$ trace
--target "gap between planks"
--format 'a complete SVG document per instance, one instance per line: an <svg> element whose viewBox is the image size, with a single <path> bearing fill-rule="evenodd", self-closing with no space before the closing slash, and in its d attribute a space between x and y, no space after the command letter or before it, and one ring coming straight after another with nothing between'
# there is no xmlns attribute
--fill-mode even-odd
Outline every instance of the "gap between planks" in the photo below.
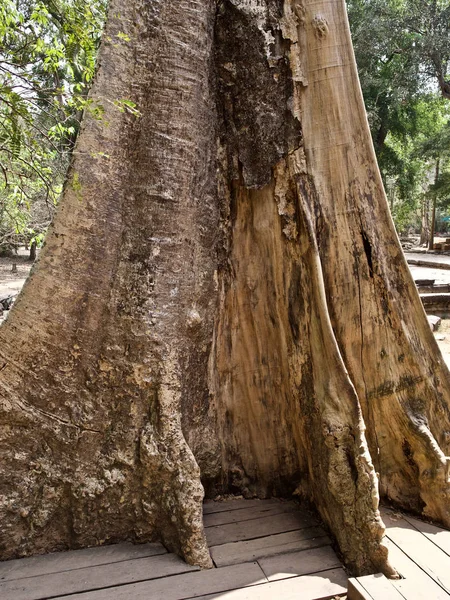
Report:
<svg viewBox="0 0 450 600"><path fill-rule="evenodd" d="M109 588L115 586L122 586L133 583L154 580L194 571L199 571L198 567L188 565L180 558L172 553L147 558L143 558L104 565L99 565L72 570L7 581L0 584L0 598L10 600L44 600L62 595L66 596L84 592Z"/></svg>
<svg viewBox="0 0 450 600"><path fill-rule="evenodd" d="M167 550L161 543L134 544L130 543L120 543L112 545L60 552L0 562L0 582L58 573L91 567L111 564L166 554Z"/></svg>
<svg viewBox="0 0 450 600"><path fill-rule="evenodd" d="M450 531L427 522L418 519L406 514L402 514L402 518L423 535L431 542L439 548L450 557Z"/></svg>
<svg viewBox="0 0 450 600"><path fill-rule="evenodd" d="M421 588L426 589L428 583L430 597L441 597L450 598L450 562L449 555L442 549L441 545L437 544L421 531L421 522L398 512L383 509L381 513L386 526L386 539L391 548L390 552L400 564L393 561L394 565L405 578L394 584L398 589L405 588L408 593L413 593L408 587L412 582L406 582L407 578L419 581ZM444 541L450 540L450 532L428 524L428 528L435 533L442 533ZM405 565L408 573L401 572ZM435 586L440 587L442 591L438 593ZM411 595L407 598L415 599L415 595ZM415 589L414 594L420 593Z"/></svg>
<svg viewBox="0 0 450 600"><path fill-rule="evenodd" d="M196 597L212 598L211 594L233 592L233 598L256 600L260 598L271 598L270 593L277 580L297 580L293 587L284 585L276 589L297 589L302 592L302 599L325 597L317 590L317 595L309 596L307 589L327 590L332 595L339 595L344 591L340 582L346 577L331 547L323 529L310 526L316 521L298 511L294 512L298 507L289 501L234 501L232 511L212 508L210 515L223 514L212 518L213 522L225 524L209 526L212 531L227 528L226 535L236 536L236 527L246 530L240 540L211 548L211 552L225 550L232 546L241 550L240 564L230 565L230 583L223 582L223 576L228 572L224 566L205 572L188 572L195 570L157 544L134 547L127 544L52 555L48 565L37 575L36 559L28 559L28 576L17 581L14 567L9 569L10 578L0 586L6 600L40 600L44 598L65 598L95 600L138 599L134 592L143 591L142 599L171 600L165 588L172 589L176 583L180 583L181 588L172 600L181 600ZM194 593L186 586L194 575L197 582L213 579L217 589L211 589L206 585ZM269 548L259 548L258 562L249 562L248 552L268 542ZM264 596L248 594L243 588L250 586L264 587ZM148 553L154 558L144 556L124 557L127 550ZM72 555L77 555L76 567L67 569L67 561ZM244 521L236 522L236 517L228 524L229 517L225 513L240 514ZM250 502L259 516L248 520ZM244 583L252 568L257 570L251 577L251 583ZM89 567L83 566L90 555L97 553L93 562L89 560ZM102 551L111 554L113 560L99 557ZM247 536L255 534L255 525L261 527L256 538ZM327 582L328 571L336 580ZM150 566L156 567L159 562L159 567L152 574ZM297 529L287 531L293 522ZM59 576L51 570L59 567ZM267 535L274 529L282 532ZM253 578L262 573L263 580ZM238 571L241 575L241 582L237 576ZM46 557L36 557L45 561ZM159 553L165 556L153 556ZM9 563L21 563L24 560Z"/></svg>
<svg viewBox="0 0 450 600"><path fill-rule="evenodd" d="M301 530L278 534L255 539L229 543L211 547L210 550L212 558L217 567L227 566L252 561L271 556L281 555L286 553L304 550L331 544L331 540L326 535L324 530L319 527L311 527Z"/></svg>
<svg viewBox="0 0 450 600"><path fill-rule="evenodd" d="M223 500L216 501L212 500L206 500L203 505L203 512L205 515L219 512L240 510L249 508L265 506L277 506L293 502L291 501L280 498L264 499L247 499L234 497Z"/></svg>
<svg viewBox="0 0 450 600"><path fill-rule="evenodd" d="M232 542L236 542L260 538L276 534L294 531L304 529L318 524L312 518L300 512L287 512L268 517L260 517L255 519L221 525L206 527L205 532L209 547L212 547Z"/></svg>
<svg viewBox="0 0 450 600"><path fill-rule="evenodd" d="M204 514L204 524L205 528L252 520L264 517L271 517L279 514L294 513L299 513L299 506L290 502L282 503L244 508L228 511L222 511L214 513Z"/></svg>
<svg viewBox="0 0 450 600"><path fill-rule="evenodd" d="M388 548L391 561L403 578L398 580L391 580L394 587L408 600L449 600L449 595L430 577L395 544L389 538L385 538L384 543Z"/></svg>
<svg viewBox="0 0 450 600"><path fill-rule="evenodd" d="M237 565L193 573L184 574L160 579L77 594L70 596L71 600L186 600L193 598L211 599L220 596L221 600L228 598L235 600L273 600L274 598L312 600L345 594L346 590L347 578L336 557L332 555L330 549L323 554L324 548L319 552L312 552L299 563L299 556L290 557L290 564L281 565L282 572L277 564L269 559L263 564L256 562ZM319 562L321 572L309 572L315 569ZM57 596L61 600L67 596Z"/></svg>

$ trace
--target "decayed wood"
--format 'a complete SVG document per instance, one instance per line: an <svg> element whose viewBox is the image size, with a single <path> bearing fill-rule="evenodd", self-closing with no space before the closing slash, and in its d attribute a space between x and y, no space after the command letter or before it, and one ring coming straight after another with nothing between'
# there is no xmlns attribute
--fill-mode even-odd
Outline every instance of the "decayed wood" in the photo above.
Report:
<svg viewBox="0 0 450 600"><path fill-rule="evenodd" d="M206 535L209 546L214 546L227 543L253 539L284 532L297 530L315 525L317 523L307 515L298 512L296 513L284 513L268 517L263 517L252 520L218 526L214 526L206 528Z"/></svg>
<svg viewBox="0 0 450 600"><path fill-rule="evenodd" d="M69 595L90 590L96 590L116 585L155 579L198 570L198 567L187 565L184 561L174 554L166 554L166 555L120 562L110 565L98 565L94 567L87 567L60 573L54 573L13 580L0 583L0 597L18 600L41 600L58 595Z"/></svg>
<svg viewBox="0 0 450 600"><path fill-rule="evenodd" d="M267 581L261 569L257 563L247 563L242 565L238 565L194 573L170 577L152 581L117 587L71 596L72 600L131 600L183 600L208 594L221 594L229 590L257 585Z"/></svg>
<svg viewBox="0 0 450 600"><path fill-rule="evenodd" d="M314 573L342 566L335 553L330 546L319 548L290 553L286 555L264 558L258 561L268 580L273 581L290 577Z"/></svg>
<svg viewBox="0 0 450 600"><path fill-rule="evenodd" d="M240 542L235 542L211 547L210 550L214 563L219 567L251 561L266 557L279 555L291 552L328 545L331 541L329 537L325 535L325 531L319 527L309 527L301 530L269 536L252 540Z"/></svg>
<svg viewBox="0 0 450 600"><path fill-rule="evenodd" d="M390 581L385 578L381 573L376 575L371 575L353 579L349 579L348 584L347 600L401 600L405 597L394 587Z"/></svg>
<svg viewBox="0 0 450 600"><path fill-rule="evenodd" d="M19 579L41 575L91 567L159 555L168 553L166 549L160 543L135 545L124 543L109 546L57 553L29 558L0 562L0 581Z"/></svg>

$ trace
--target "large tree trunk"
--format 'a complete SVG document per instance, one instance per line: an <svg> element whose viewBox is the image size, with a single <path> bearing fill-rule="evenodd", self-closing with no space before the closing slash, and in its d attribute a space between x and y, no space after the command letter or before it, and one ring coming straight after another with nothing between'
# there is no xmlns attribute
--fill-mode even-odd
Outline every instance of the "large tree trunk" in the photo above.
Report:
<svg viewBox="0 0 450 600"><path fill-rule="evenodd" d="M357 573L379 571L394 574L381 541L384 529L378 510L378 491L402 507L450 524L447 458L450 439L449 375L433 339L394 231L373 152L357 77L343 1L282 0L112 0L92 100L105 106L102 122L86 116L60 208L36 267L0 333L2 450L1 549L4 558L60 548L99 544L116 539L160 539L190 562L211 566L202 526L202 482L208 496L229 492L262 497L295 493L312 500L336 539L349 566ZM115 105L121 98L135 101L141 116L119 112Z"/></svg>

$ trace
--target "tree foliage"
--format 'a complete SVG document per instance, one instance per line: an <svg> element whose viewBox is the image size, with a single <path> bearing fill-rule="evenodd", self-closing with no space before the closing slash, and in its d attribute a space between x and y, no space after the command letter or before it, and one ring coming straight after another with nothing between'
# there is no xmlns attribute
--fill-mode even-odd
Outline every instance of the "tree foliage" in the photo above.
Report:
<svg viewBox="0 0 450 600"><path fill-rule="evenodd" d="M416 0L349 0L348 7L351 27L359 73L375 148L397 228L402 231L418 222L420 209L428 211L429 199L433 194L434 181L433 176L435 159L430 152L422 149L432 147L443 134L450 116L447 96L445 89L449 65L450 31L449 9L450 2L443 0L426 3ZM440 178L446 177L447 165L441 150Z"/></svg>
<svg viewBox="0 0 450 600"><path fill-rule="evenodd" d="M68 162L68 157L73 148L82 112L86 108L88 88L94 76L96 55L106 8L106 0L4 0L0 8L0 240L9 241L16 236L29 237L41 232L51 219L53 208L58 199Z"/></svg>

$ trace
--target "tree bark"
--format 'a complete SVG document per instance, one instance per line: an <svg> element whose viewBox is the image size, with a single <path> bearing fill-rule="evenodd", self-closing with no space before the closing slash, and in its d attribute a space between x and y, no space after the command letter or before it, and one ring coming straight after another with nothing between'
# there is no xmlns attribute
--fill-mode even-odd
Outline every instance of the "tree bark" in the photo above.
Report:
<svg viewBox="0 0 450 600"><path fill-rule="evenodd" d="M429 205L429 201L428 197L424 196L422 200L421 209L421 222L420 239L419 244L422 246L428 246L430 237L430 224Z"/></svg>
<svg viewBox="0 0 450 600"><path fill-rule="evenodd" d="M202 493L242 493L245 497L298 494L312 501L336 538L348 566L357 574L380 571L395 576L381 540L384 529L378 510L379 492L402 507L450 525L447 460L450 437L449 374L440 355L395 234L372 147L356 71L344 3L306 0L132 0L112 0L91 100L105 107L101 123L86 115L58 213L35 268L0 333L2 454L1 549L3 558L125 539L160 539L188 561L208 568L211 564L202 526ZM141 116L119 112L114 103L123 98L135 101Z"/></svg>
<svg viewBox="0 0 450 600"><path fill-rule="evenodd" d="M36 260L37 252L37 242L34 240L33 240L30 245L29 250L29 260L34 262Z"/></svg>
<svg viewBox="0 0 450 600"><path fill-rule="evenodd" d="M436 215L437 195L437 191L435 190L433 195L432 202L431 220L430 227L429 250L433 250L434 248L435 229L436 221ZM437 186L439 178L440 166L440 159L438 158L436 159L435 170L434 185Z"/></svg>

